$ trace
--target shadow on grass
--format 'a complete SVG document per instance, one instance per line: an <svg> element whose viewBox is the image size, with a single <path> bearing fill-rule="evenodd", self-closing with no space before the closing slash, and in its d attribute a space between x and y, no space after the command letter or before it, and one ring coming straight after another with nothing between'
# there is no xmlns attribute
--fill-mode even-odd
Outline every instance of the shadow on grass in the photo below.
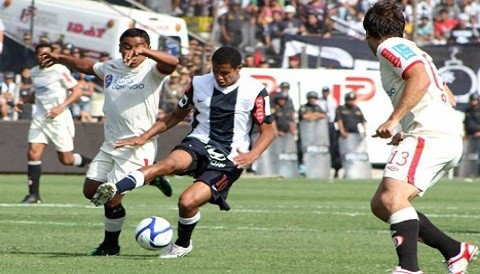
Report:
<svg viewBox="0 0 480 274"><path fill-rule="evenodd" d="M29 255L42 256L54 258L67 257L77 257L100 258L109 258L116 257L120 258L141 259L149 259L153 258L158 257L158 254L146 255L125 254L121 254L117 256L89 256L85 253L63 252L45 252L25 251L0 251L0 255Z"/></svg>

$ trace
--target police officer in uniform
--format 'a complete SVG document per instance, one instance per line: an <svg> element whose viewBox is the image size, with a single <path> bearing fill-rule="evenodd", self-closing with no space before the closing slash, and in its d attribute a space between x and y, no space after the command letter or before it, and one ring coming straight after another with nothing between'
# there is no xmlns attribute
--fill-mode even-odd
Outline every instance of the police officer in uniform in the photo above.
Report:
<svg viewBox="0 0 480 274"><path fill-rule="evenodd" d="M479 138L480 140L480 109L479 98L480 98L479 94L475 93L471 95L470 96L470 106L465 112L465 117L464 121L465 129L466 136L470 138Z"/></svg>
<svg viewBox="0 0 480 274"><path fill-rule="evenodd" d="M354 92L350 92L345 95L345 104L337 108L336 113L336 121L338 125L340 136L345 139L347 138L350 133L365 133L366 121L363 114L361 110L355 103L356 96ZM359 124L361 124L361 128L359 128ZM362 130L362 132L359 131Z"/></svg>

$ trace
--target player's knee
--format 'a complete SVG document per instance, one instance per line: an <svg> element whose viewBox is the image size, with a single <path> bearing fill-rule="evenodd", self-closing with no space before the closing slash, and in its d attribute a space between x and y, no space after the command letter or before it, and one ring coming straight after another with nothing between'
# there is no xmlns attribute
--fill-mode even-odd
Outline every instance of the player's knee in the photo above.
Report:
<svg viewBox="0 0 480 274"><path fill-rule="evenodd" d="M84 197L88 199L92 199L98 187L101 183L88 179L86 179L84 183L83 190Z"/></svg>
<svg viewBox="0 0 480 274"><path fill-rule="evenodd" d="M192 197L185 195L182 194L179 199L178 204L179 211L184 213L189 212L190 212L197 209L199 207L198 205Z"/></svg>

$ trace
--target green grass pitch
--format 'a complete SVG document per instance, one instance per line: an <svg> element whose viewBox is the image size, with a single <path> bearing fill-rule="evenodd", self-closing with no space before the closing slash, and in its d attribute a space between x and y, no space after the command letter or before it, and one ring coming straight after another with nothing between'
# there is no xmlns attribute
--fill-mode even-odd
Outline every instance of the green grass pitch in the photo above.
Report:
<svg viewBox="0 0 480 274"><path fill-rule="evenodd" d="M175 229L177 224L177 199L182 190L191 182L191 178L170 177L175 194L169 198L163 196L156 188L148 186L128 193L124 200L127 213L127 218L120 241L122 255L115 257L87 257L86 253L103 239L103 207L95 208L82 194L83 177L71 175L43 175L41 179L41 192L44 203L39 205L19 205L27 189L25 175L0 175L0 273L83 273L243 273L369 273L389 273L396 264L397 260L387 225L379 221L370 213L369 201L377 186L379 180L327 180L242 178L232 187L228 201L232 208L230 212L220 212L216 206L209 204L201 208L202 218L193 234L194 249L190 255L181 259L162 260L157 257L159 253L140 248L133 238L134 228L141 219L153 215L161 216L170 221ZM457 239L480 244L480 203L478 197L480 190L480 181L446 180L438 183L422 198L416 199L415 206L449 234ZM420 266L425 273L446 273L441 256L437 251L420 244L419 249ZM472 262L468 273L480 273L480 262Z"/></svg>

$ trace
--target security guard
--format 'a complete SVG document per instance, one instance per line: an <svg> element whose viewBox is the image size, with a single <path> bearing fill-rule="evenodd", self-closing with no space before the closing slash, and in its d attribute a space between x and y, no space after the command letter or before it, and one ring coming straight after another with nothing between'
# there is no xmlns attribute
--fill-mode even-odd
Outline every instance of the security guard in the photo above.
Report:
<svg viewBox="0 0 480 274"><path fill-rule="evenodd" d="M345 95L345 104L337 108L336 113L336 121L338 125L339 132L341 137L346 139L350 133L365 133L366 121L363 114L361 110L355 103L356 96L354 92L350 92ZM361 124L361 128L359 128L359 124Z"/></svg>
<svg viewBox="0 0 480 274"><path fill-rule="evenodd" d="M480 97L478 93L474 93L470 95L470 106L465 112L465 117L464 121L465 129L466 136L470 138L480 138L480 105L479 103Z"/></svg>

